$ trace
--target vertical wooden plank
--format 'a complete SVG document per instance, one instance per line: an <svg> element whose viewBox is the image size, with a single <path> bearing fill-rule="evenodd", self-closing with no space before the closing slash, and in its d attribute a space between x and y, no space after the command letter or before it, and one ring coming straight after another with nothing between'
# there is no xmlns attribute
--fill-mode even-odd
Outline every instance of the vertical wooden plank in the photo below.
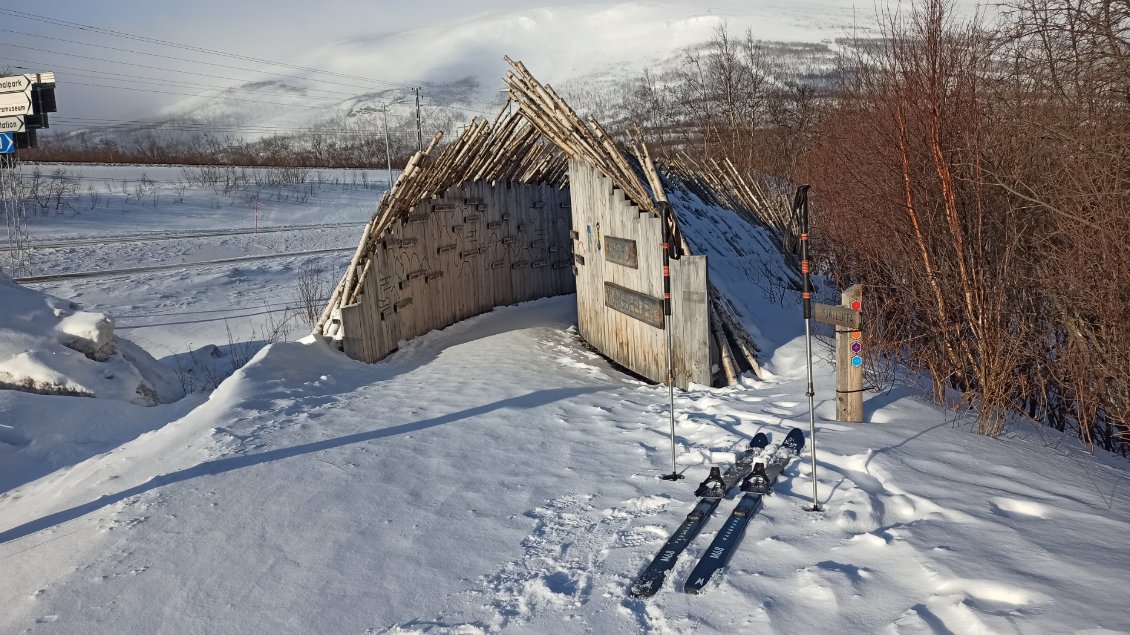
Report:
<svg viewBox="0 0 1130 635"><path fill-rule="evenodd" d="M489 268L494 293L493 306L504 306L515 303L513 279L509 266L509 253L508 246L504 241L509 231L509 215L511 214L512 200L517 188L510 187L506 184L499 183L490 189L492 193L488 214L487 240L488 250L483 265Z"/></svg>
<svg viewBox="0 0 1130 635"><path fill-rule="evenodd" d="M474 303L477 290L473 258L465 255L475 247L474 241L473 230L469 231L464 220L469 210L474 208L473 204L468 205L463 201L472 197L472 191L465 187L463 191L465 199L458 202L451 220L452 231L455 245L456 282L459 290L455 295L457 301L456 322L474 315Z"/></svg>
<svg viewBox="0 0 1130 635"><path fill-rule="evenodd" d="M380 267L373 270L377 275L373 276L371 283L374 297L378 298L378 303L371 309L379 316L377 322L380 347L383 356L397 349L399 345L400 335L400 326L394 307L399 298L398 292L393 281L395 272L396 248L386 249L378 244L377 248Z"/></svg>
<svg viewBox="0 0 1130 635"><path fill-rule="evenodd" d="M403 219L398 222L399 238L401 245L398 249L398 263L396 275L392 282L397 288L400 299L394 307L401 329L401 339L409 340L427 331L427 306L423 299L417 297L417 290L423 279L415 276L423 266L421 255L423 237L420 224Z"/></svg>
<svg viewBox="0 0 1130 635"><path fill-rule="evenodd" d="M360 304L354 304L341 307L342 333L343 350L350 358L369 362L369 356L366 350L364 339L365 326L362 315L362 308Z"/></svg>
<svg viewBox="0 0 1130 635"><path fill-rule="evenodd" d="M462 294L455 291L465 286L463 279L464 274L461 260L458 255L463 248L461 230L457 230L462 212L463 199L465 192L463 188L449 188L445 195L445 202L453 206L450 210L443 213L440 223L442 237L436 246L437 252L441 259L444 275L442 279L441 290L447 294L446 315L450 324L462 319ZM441 247L447 251L438 252Z"/></svg>
<svg viewBox="0 0 1130 635"><path fill-rule="evenodd" d="M476 187L472 190L477 192L479 199L483 201L484 209L480 210L477 205L468 209L468 216L476 219L467 223L468 227L473 226L474 230L473 248L478 252L471 261L476 271L476 283L477 293L475 299L475 316L490 310L493 306L494 295L489 266L487 262L487 253L483 250L488 247L486 232L486 219L492 206L496 206L492 196L481 187Z"/></svg>
<svg viewBox="0 0 1130 635"><path fill-rule="evenodd" d="M562 190L551 188L558 193L557 200L559 205L564 203L570 206L564 209L560 218L560 223L562 228L560 236L561 244L561 249L555 262L558 269L559 282L562 286L562 293L577 293L576 280L572 273L573 252L574 242L569 233L573 228L571 202L566 191L562 197Z"/></svg>
<svg viewBox="0 0 1130 635"><path fill-rule="evenodd" d="M574 268L570 271L575 273L578 333L582 338L591 343L589 308L589 294L593 286L588 275L588 264L580 264L587 256L584 243L585 227L590 210L587 192L588 182L579 159L569 159L568 164L570 185L569 194L571 205L572 248L574 259Z"/></svg>
<svg viewBox="0 0 1130 635"><path fill-rule="evenodd" d="M711 382L711 367L709 317L709 299L707 287L707 256L684 256L676 260L671 260L672 306L672 325L674 340L674 364L676 383L680 388L687 389L690 382L708 386Z"/></svg>
<svg viewBox="0 0 1130 635"><path fill-rule="evenodd" d="M509 201L509 229L507 251L509 256L508 269L510 275L513 298L516 303L529 299L529 287L527 276L529 270L528 265L522 267L522 263L528 263L527 248L529 229L528 211L523 204L526 195L524 188L513 191Z"/></svg>
<svg viewBox="0 0 1130 635"><path fill-rule="evenodd" d="M383 358L390 350L385 340L382 322L380 316L380 308L385 300L381 295L379 287L379 280L383 259L379 249L371 256L372 264L369 274L363 285L363 292L360 298L364 325L367 356L363 361L371 363Z"/></svg>
<svg viewBox="0 0 1130 635"><path fill-rule="evenodd" d="M420 293L427 296L430 314L429 325L431 329L443 328L448 322L448 299L442 291L443 276L435 277L436 272L442 272L442 255L437 252L445 237L442 219L445 213L434 211L437 205L447 205L446 194L433 202L426 202L420 205L417 213L428 215L424 230L424 238L421 251L427 262L424 276L419 285Z"/></svg>

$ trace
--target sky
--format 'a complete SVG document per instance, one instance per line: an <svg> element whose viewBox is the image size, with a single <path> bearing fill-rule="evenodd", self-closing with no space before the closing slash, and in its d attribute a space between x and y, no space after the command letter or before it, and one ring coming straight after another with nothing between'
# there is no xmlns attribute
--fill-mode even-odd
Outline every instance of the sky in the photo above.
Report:
<svg viewBox="0 0 1130 635"><path fill-rule="evenodd" d="M44 5L20 5L18 9L0 8L0 65L20 66L16 71L53 69L57 72L60 113L97 118L126 119L151 115L159 106L177 101L180 97L163 93L185 91L188 86L156 92L128 91L106 87L132 83L129 77L171 78L211 85L233 83L215 78L174 73L164 69L185 70L240 79L250 78L256 74L217 67L218 63L261 70L262 64L243 62L51 23L58 20L268 60L298 61L308 49L341 39L414 28L427 22L432 15L449 15L458 10L465 12L458 1L435 1L405 11L402 3L331 0L317 3L317 11L311 10L311 3L291 0L234 2L207 0L174 3L110 0L93 3L82 0L65 0ZM133 81L133 86L155 91L161 88ZM194 63L152 56L156 54L198 61ZM97 47L110 46L143 54ZM145 66L122 65L122 60ZM477 3L485 8L495 3Z"/></svg>
<svg viewBox="0 0 1130 635"><path fill-rule="evenodd" d="M196 2L160 3L127 0L87 1L63 0L47 4L0 8L0 67L13 67L16 72L55 71L59 111L52 119L54 129L120 123L150 118L171 104L192 104L191 98L250 81L300 76L303 88L316 88L324 101L370 92L474 76L486 85L505 73L504 53L526 62L540 79L553 82L607 69L641 68L707 39L721 23L739 33L750 27L759 39L826 41L845 35L875 11L873 2L860 9L854 0L715 0L709 3L667 2L523 2L519 0L487 0L471 4L450 0L404 3L327 0L322 2L201 0ZM280 62L348 77L269 65L265 62ZM231 101L237 109L255 111L256 101ZM318 104L312 94L307 109Z"/></svg>

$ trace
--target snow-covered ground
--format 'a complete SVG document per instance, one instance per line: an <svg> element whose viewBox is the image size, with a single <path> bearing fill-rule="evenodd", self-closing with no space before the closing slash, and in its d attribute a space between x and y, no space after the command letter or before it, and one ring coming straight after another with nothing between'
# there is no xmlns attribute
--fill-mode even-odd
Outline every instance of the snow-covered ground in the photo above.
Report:
<svg viewBox="0 0 1130 635"><path fill-rule="evenodd" d="M699 596L677 591L734 502L728 500L679 562L660 594L647 601L627 597L631 581L690 509L695 485L760 430L778 440L793 426L807 426L803 325L787 297L739 306L761 320L766 380L676 395L681 483L656 479L670 470L665 389L623 376L576 338L574 299L569 295L496 310L410 342L384 362L368 366L347 359L318 341L279 342L263 349L211 394L147 408L122 401L0 392L0 632L229 633L637 633L1099 633L1130 632L1124 608L1130 557L1122 545L1130 529L1127 462L1083 454L1072 442L1020 424L1000 441L978 436L906 387L865 397L867 424L836 424L831 370L821 355L816 365L819 513L804 512L813 488L809 451L789 467L724 572ZM160 307L142 302L160 287L169 315L120 334L152 347L163 341L227 344L225 326L192 315L247 297L288 298L289 273L252 267L241 287L220 268L187 268L156 284L151 274L34 285L113 316L126 307L142 316ZM125 264L119 245L75 253L75 270ZM62 215L38 220L44 236L74 234ZM216 211L195 229L245 226ZM292 250L325 246L321 234L300 231ZM734 271L763 250L747 244L731 253ZM718 229L706 224L687 231L688 240L710 240ZM115 218L107 213L105 235L129 233ZM722 281L730 290L742 288L737 274ZM150 246L158 261L166 241ZM359 227L341 240L351 247Z"/></svg>

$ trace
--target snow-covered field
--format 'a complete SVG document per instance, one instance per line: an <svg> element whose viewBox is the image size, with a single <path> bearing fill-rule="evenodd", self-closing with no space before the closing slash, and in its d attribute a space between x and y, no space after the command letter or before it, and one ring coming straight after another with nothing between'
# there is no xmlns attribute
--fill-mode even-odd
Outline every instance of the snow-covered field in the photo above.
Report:
<svg viewBox="0 0 1130 635"><path fill-rule="evenodd" d="M1130 633L1124 606L1130 575L1127 461L1086 455L1068 440L1019 424L1002 440L985 439L919 398L911 386L866 396L866 425L836 424L831 370L821 354L816 370L820 513L805 512L813 488L808 451L788 469L727 568L700 596L677 591L734 502L727 500L678 564L664 589L647 602L626 596L631 581L690 509L695 485L760 430L779 440L791 426L807 425L803 325L790 299L750 299L740 308L760 320L766 380L676 395L679 464L688 478L674 484L655 478L670 469L665 390L622 375L576 338L574 298L565 296L499 309L413 341L381 364L356 364L319 342L279 342L261 350L213 392L150 408L121 401L0 391L0 632L117 633L667 633ZM291 300L296 270L311 258L292 257L28 285L116 317L119 335L134 339L158 359L208 344L227 345L234 312ZM32 254L39 274L354 246L359 227L214 239L177 239L77 248L65 255ZM190 203L192 192L187 214L122 210L36 218L32 237L122 236L143 229L162 232L249 227L245 210ZM324 188L316 204L260 204L274 225L364 221L370 211L346 212L336 204L375 205L380 189ZM727 268L752 274L759 248L746 246L727 256ZM325 268L342 267L349 252L312 257ZM689 240L710 240L717 229L706 223L687 231ZM113 178L137 177L140 168L118 168ZM737 273L723 285L740 289Z"/></svg>
<svg viewBox="0 0 1130 635"><path fill-rule="evenodd" d="M228 328L235 342L262 340L279 320L298 338L310 330L292 309L300 305L297 286L301 272L320 273L324 287L338 280L363 228L375 209L388 179L386 171L309 170L304 183L285 185L257 185L250 179L270 176L271 170L238 170L248 181L235 187L190 185L186 173L197 175L200 168L149 166L42 166L38 168L49 183L58 169L76 184L78 192L61 209L29 207L27 267L18 270L8 237L0 227L0 267L14 277L35 276L196 263L250 256L270 256L262 260L37 283L35 288L82 304L86 309L113 314L117 332L142 345L159 359L212 343L228 344ZM58 245L70 240L78 244L36 248L36 242ZM207 232L232 232L228 235L196 236ZM24 178L30 178L34 167L23 167Z"/></svg>

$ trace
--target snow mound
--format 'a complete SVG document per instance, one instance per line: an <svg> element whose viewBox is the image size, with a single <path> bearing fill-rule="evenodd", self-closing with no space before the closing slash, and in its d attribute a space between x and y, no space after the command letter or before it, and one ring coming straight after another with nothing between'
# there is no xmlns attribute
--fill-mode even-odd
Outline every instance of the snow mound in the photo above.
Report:
<svg viewBox="0 0 1130 635"><path fill-rule="evenodd" d="M5 308L0 314L0 388L43 394L82 396L111 399L144 405L173 401L183 396L170 372L141 348L114 335L114 320L106 314L84 310L75 303L25 288L0 271L0 305Z"/></svg>

